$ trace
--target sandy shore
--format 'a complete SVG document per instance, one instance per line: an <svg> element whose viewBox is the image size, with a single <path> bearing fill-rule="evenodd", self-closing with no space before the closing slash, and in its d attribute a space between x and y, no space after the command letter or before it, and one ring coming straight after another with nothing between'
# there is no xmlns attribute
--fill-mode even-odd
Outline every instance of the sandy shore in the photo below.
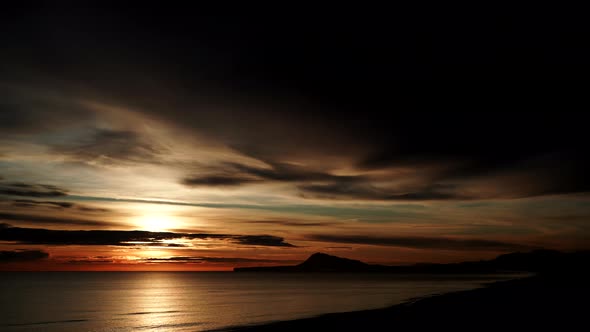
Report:
<svg viewBox="0 0 590 332"><path fill-rule="evenodd" d="M587 278L577 275L566 276L538 276L515 280L494 283L486 287L474 290L457 292L434 296L381 309L331 314L310 318L270 323L266 325L233 327L224 331L338 331L430 331L434 330L451 331L532 331L536 330L571 331L583 330L587 327L590 289Z"/></svg>

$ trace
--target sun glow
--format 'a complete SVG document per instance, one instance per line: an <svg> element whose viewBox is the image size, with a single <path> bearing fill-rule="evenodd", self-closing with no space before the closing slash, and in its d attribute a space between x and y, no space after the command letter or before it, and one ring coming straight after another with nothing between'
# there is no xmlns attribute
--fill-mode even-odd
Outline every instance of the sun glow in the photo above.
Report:
<svg viewBox="0 0 590 332"><path fill-rule="evenodd" d="M153 231L166 231L174 228L178 226L178 221L173 217L167 215L151 214L150 214L139 217L137 220L137 224L142 230Z"/></svg>

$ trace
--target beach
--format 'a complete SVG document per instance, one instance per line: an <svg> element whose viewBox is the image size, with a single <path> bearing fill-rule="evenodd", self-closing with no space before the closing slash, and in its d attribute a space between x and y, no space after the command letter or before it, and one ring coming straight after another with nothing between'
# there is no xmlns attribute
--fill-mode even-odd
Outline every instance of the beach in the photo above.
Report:
<svg viewBox="0 0 590 332"><path fill-rule="evenodd" d="M301 331L310 330L383 331L387 330L398 331L424 331L428 330L457 331L525 331L544 330L567 331L579 330L587 324L587 300L590 293L590 288L584 275L541 275L513 280L496 282L479 289L447 293L414 300L382 309L322 315L317 317L272 323L255 326L241 326L227 329L223 331Z"/></svg>

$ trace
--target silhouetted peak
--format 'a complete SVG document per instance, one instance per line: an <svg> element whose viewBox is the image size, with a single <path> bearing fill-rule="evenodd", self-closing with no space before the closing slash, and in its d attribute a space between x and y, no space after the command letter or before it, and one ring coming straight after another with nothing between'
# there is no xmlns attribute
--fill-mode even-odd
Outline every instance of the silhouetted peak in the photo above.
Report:
<svg viewBox="0 0 590 332"><path fill-rule="evenodd" d="M360 261L344 258L319 252L312 255L304 262L298 265L301 267L326 270L331 269L344 269L364 267L368 265Z"/></svg>
<svg viewBox="0 0 590 332"><path fill-rule="evenodd" d="M322 259L333 259L331 258L338 259L345 259L340 257L335 256L320 252L317 252L311 255L310 256L306 261Z"/></svg>
<svg viewBox="0 0 590 332"><path fill-rule="evenodd" d="M389 266L369 264L356 260L339 257L319 252L312 255L303 263L292 266L256 267L235 268L234 271L263 271L286 272L344 272L348 273L357 272L425 273L493 273L511 271L523 271L550 274L569 273L570 277L574 273L579 275L586 276L590 275L590 251L567 253L551 250L542 249L529 252L520 252L501 255L494 259L470 262L443 264L420 264L404 266Z"/></svg>

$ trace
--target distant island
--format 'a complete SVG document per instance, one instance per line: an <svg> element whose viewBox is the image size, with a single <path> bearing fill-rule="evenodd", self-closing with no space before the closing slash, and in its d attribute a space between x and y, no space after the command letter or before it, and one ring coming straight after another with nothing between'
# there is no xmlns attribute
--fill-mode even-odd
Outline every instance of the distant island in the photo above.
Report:
<svg viewBox="0 0 590 332"><path fill-rule="evenodd" d="M400 266L390 266L374 264L369 264L356 260L339 257L323 253L315 253L306 260L298 265L286 266L242 267L233 268L235 272L331 272L354 273L410 273L443 274L492 273L533 272L566 271L574 267L578 268L580 262L589 262L590 252L582 252L568 253L552 250L537 250L525 253L513 253L501 255L491 260L486 260L445 264L420 264Z"/></svg>

